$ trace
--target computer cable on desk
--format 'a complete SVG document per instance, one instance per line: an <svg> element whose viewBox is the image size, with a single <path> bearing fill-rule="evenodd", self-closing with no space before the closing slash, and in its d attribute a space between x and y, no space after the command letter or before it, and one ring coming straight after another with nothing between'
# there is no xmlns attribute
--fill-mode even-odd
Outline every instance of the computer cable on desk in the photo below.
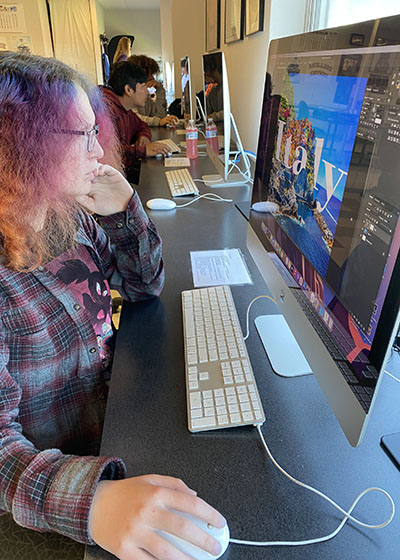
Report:
<svg viewBox="0 0 400 560"><path fill-rule="evenodd" d="M274 303L276 305L277 305L275 300L270 296L266 295L260 295L256 297L249 303L249 304L247 308L246 317L246 334L244 337L244 341L245 339L246 341L249 336L249 317L250 309L253 303L259 299L264 298L268 299Z"/></svg>
<svg viewBox="0 0 400 560"><path fill-rule="evenodd" d="M298 480L285 471L274 458L264 438L260 425L254 425L257 429L263 445L268 456L276 468L292 482L314 493L323 498L344 515L343 519L335 530L330 534L320 537L299 541L253 541L230 538L230 543L243 545L260 546L301 546L323 542L331 539L338 534L348 520L352 521L359 526L369 529L380 529L386 527L393 519L395 512L395 504L393 498L386 490L376 487L367 488L359 494L353 502L350 508L346 511L333 500L325 494L311 486ZM389 501L391 506L391 511L389 516L384 522L375 525L362 522L350 514L364 495L372 491L376 491L385 495ZM246 333L244 340L248 339L249 333L249 314L252 304L257 300L263 298L269 299L276 304L276 301L271 297L267 295L261 295L256 297L249 303L246 313ZM389 372L385 372L393 377Z"/></svg>
<svg viewBox="0 0 400 560"><path fill-rule="evenodd" d="M370 529L381 529L388 525L393 519L395 512L395 506L394 501L388 492L380 488L376 487L367 488L357 496L351 506L347 511L340 507L336 502L320 491L300 481L293 477L282 468L275 459L270 451L262 433L260 425L256 425L260 438L268 456L278 470L293 482L298 485L313 492L326 500L334 507L344 515L343 519L335 531L325 536L309 539L302 541L252 541L230 538L230 543L255 546L299 546L313 544L323 542L329 540L338 534L348 520L350 520L362 527ZM384 494L388 499L391 505L391 512L388 518L382 523L376 525L364 523L351 515L351 513L362 497L373 490Z"/></svg>
<svg viewBox="0 0 400 560"><path fill-rule="evenodd" d="M198 201L199 199L204 198L210 200L212 200L222 202L226 202L230 203L233 202L233 199L225 199L215 193L207 193L200 195L195 197L195 198L184 204L178 205L176 205L176 208L182 208L194 203Z"/></svg>
<svg viewBox="0 0 400 560"><path fill-rule="evenodd" d="M394 375L388 371L386 370L384 370L384 373L391 377L394 380L399 383L400 383L400 379L398 378Z"/></svg>

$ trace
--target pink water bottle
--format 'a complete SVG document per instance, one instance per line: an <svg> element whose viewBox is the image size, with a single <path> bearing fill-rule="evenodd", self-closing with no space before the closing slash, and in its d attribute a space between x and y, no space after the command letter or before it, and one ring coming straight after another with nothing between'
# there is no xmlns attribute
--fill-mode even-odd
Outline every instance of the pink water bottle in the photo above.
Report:
<svg viewBox="0 0 400 560"><path fill-rule="evenodd" d="M216 154L220 153L219 152L219 148L217 131L217 127L212 118L208 118L208 121L206 127L206 139L207 143Z"/></svg>
<svg viewBox="0 0 400 560"><path fill-rule="evenodd" d="M198 140L198 133L197 129L193 120L189 120L189 123L186 129L186 154L189 159L196 159L198 156L198 148L197 144Z"/></svg>

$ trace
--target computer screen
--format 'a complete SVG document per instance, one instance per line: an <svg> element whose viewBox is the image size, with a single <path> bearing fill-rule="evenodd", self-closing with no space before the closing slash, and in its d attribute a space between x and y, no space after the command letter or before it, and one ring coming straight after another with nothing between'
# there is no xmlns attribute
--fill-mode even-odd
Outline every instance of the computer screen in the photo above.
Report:
<svg viewBox="0 0 400 560"><path fill-rule="evenodd" d="M235 159L235 151L236 149L243 154L243 149L238 131L231 112L228 79L225 57L223 52L216 52L203 55L203 74L205 109L206 118L212 118L219 130L219 134L223 137L223 152L219 155L215 153L213 149L207 147L207 152L209 157L218 171L218 175L203 176L207 186L230 186L241 185L247 182L247 178L240 173L232 173L233 166L230 157L233 151L233 159ZM236 145L232 151L231 137L235 140Z"/></svg>
<svg viewBox="0 0 400 560"><path fill-rule="evenodd" d="M180 58L181 78L181 83L182 101L181 105L182 109L182 114L183 118L188 120L193 118L192 101L192 90L190 72L190 60L188 56Z"/></svg>
<svg viewBox="0 0 400 560"><path fill-rule="evenodd" d="M277 203L278 210L271 213L250 212L248 247L268 283L269 287L350 442L355 446L361 441L399 322L400 287L400 188L400 15L388 18L273 40L270 44L260 129L252 202L268 200ZM272 271L267 252L273 250L296 283L291 289Z"/></svg>

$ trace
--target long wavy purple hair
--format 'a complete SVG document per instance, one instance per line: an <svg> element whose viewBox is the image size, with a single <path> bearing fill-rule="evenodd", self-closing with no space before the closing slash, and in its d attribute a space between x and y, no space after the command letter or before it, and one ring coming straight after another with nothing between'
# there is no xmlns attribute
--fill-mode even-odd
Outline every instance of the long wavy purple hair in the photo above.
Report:
<svg viewBox="0 0 400 560"><path fill-rule="evenodd" d="M56 130L74 128L76 87L80 85L87 94L99 125L100 131L98 139L105 153L102 162L119 167L118 144L111 119L102 99L101 91L90 83L85 77L58 60L14 52L1 52L0 57L0 252L2 263L16 270L32 269L53 256L57 251L57 246L71 246L76 229L74 207L57 182L58 169L74 139L72 135L54 134ZM34 233L31 222L33 216L39 215L43 208L49 208L47 226L41 233Z"/></svg>

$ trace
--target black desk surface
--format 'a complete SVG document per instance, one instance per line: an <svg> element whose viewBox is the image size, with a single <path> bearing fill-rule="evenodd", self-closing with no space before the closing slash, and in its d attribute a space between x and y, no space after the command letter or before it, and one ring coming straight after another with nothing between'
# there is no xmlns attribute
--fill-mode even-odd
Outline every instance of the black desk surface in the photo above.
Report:
<svg viewBox="0 0 400 560"><path fill-rule="evenodd" d="M102 454L120 456L125 460L129 476L156 473L179 477L225 515L233 538L253 540L302 540L327 535L340 523L341 515L322 499L292 483L275 468L264 452L256 429L252 427L231 429L192 434L187 430L185 395L182 321L180 291L193 287L189 251L239 247L245 256L254 284L231 288L244 331L247 305L254 296L268 292L245 246L247 222L235 205L201 200L188 207L168 212L149 211L163 238L167 285L159 299L137 304L124 304L122 313L103 437ZM390 492L396 503L400 505L400 473L379 446L380 435L400 431L400 385L386 375L363 444L355 449L348 444L314 377L285 379L273 374L253 326L247 345L266 414L263 433L275 458L292 475L326 493L346 509L363 489L377 485ZM325 543L299 547L253 547L231 544L222 558L232 560L290 559L325 560L351 559L394 560L399 558L400 542L399 518L397 514L390 526L378 531L363 529L349 524L332 540ZM169 196L162 161L148 160L142 164L139 192L143 201L156 196ZM367 495L353 513L365 522L379 523L386 519L391 508L381 495ZM246 187L215 189L221 195L245 201L251 195ZM111 555L96 547L87 547L85 560L110 559ZM191 168L195 176L210 169L208 160L200 158ZM274 304L262 299L253 306L251 317L264 312ZM389 366L399 376L400 362L396 355Z"/></svg>

